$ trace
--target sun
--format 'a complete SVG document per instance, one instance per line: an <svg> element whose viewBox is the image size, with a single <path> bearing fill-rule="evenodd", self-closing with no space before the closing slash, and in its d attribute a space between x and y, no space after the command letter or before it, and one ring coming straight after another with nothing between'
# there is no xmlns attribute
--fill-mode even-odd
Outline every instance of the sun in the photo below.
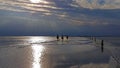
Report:
<svg viewBox="0 0 120 68"><path fill-rule="evenodd" d="M43 0L30 0L31 3L39 3Z"/></svg>

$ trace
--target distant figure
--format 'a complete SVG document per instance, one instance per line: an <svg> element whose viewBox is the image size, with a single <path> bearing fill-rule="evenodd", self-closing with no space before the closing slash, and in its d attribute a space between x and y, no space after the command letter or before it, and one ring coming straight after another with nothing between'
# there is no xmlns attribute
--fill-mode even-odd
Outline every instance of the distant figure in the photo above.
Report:
<svg viewBox="0 0 120 68"><path fill-rule="evenodd" d="M64 39L64 36L62 34L61 38L63 42Z"/></svg>
<svg viewBox="0 0 120 68"><path fill-rule="evenodd" d="M101 50L103 53L104 49L104 41L102 39L101 44Z"/></svg>
<svg viewBox="0 0 120 68"><path fill-rule="evenodd" d="M59 40L59 35L56 36L57 40L58 42Z"/></svg>
<svg viewBox="0 0 120 68"><path fill-rule="evenodd" d="M101 44L103 47L104 45L104 41L102 39Z"/></svg>
<svg viewBox="0 0 120 68"><path fill-rule="evenodd" d="M67 41L69 37L67 35L66 37Z"/></svg>
<svg viewBox="0 0 120 68"><path fill-rule="evenodd" d="M94 38L95 43L96 42L96 38Z"/></svg>

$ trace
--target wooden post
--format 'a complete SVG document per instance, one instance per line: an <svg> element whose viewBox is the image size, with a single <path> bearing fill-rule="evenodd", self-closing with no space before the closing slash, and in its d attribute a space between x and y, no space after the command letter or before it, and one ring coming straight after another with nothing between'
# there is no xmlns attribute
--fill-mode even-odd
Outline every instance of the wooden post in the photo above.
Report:
<svg viewBox="0 0 120 68"><path fill-rule="evenodd" d="M104 52L104 40L101 40L101 52Z"/></svg>

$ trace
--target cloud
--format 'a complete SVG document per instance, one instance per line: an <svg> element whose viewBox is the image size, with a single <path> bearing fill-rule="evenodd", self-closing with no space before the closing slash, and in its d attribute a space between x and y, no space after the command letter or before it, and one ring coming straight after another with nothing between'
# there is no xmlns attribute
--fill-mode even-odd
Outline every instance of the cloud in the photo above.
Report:
<svg viewBox="0 0 120 68"><path fill-rule="evenodd" d="M99 3L97 2L98 0L62 0L46 0L43 2L36 4L30 3L29 0L0 0L0 21L1 19L0 27L1 25L0 29L1 31L5 31L3 34L9 33L10 29L13 32L16 32L23 33L25 34L27 30L29 35L29 32L33 33L44 34L49 34L49 33L53 34L60 33L75 34L79 35L79 33L87 33L95 32L98 30L94 30L94 27L99 29L103 27L95 27L96 26L107 26L112 25L111 28L112 28L114 24L115 26L118 25L117 27L119 27L120 23L119 22L120 14L120 10L115 7L114 8L112 7L108 8L104 7L101 7L106 4L107 5L112 5L114 1L116 3L118 3L118 7L119 5L119 1L115 0L110 2L110 0L106 0L106 3L104 3L104 1ZM91 8L91 4L93 10L89 9L83 9L86 8ZM11 26L14 27L18 27L18 28L17 29L11 28ZM94 2L98 4L98 6L95 6ZM104 28L99 31L103 32ZM111 10L103 10L105 9L113 9ZM91 27L88 28L88 26L93 26L93 27ZM104 27L105 29L110 27ZM108 32L109 29L105 30ZM41 29L44 28L44 31ZM39 29L38 31L35 29ZM19 28L21 27L23 27L24 28ZM113 30L116 29L115 27ZM103 0L99 0L100 1L102 1ZM7 27L7 28L5 27L6 25ZM80 5L81 7L78 6ZM62 29L61 27L62 25ZM117 30L116 32L118 32ZM21 26L19 27L18 26ZM51 29L48 29L49 28Z"/></svg>
<svg viewBox="0 0 120 68"><path fill-rule="evenodd" d="M51 10L55 9L53 10L58 9L62 9L57 7L56 7L53 2L43 1L42 1L38 4L31 3L29 0L0 0L0 9L5 10L7 10L19 12L41 12L48 13L51 11L48 9L53 9Z"/></svg>
<svg viewBox="0 0 120 68"><path fill-rule="evenodd" d="M91 63L89 64L83 65L79 68L108 68L109 65L107 64L97 64Z"/></svg>
<svg viewBox="0 0 120 68"><path fill-rule="evenodd" d="M84 8L95 9L120 9L120 0L76 0L76 1L80 6Z"/></svg>
<svg viewBox="0 0 120 68"><path fill-rule="evenodd" d="M109 66L109 64L103 63L97 63L99 64L95 63L97 64L93 63L88 63L90 64L85 64L79 67L82 68L108 68ZM78 65L74 66L71 66L71 68L78 68Z"/></svg>

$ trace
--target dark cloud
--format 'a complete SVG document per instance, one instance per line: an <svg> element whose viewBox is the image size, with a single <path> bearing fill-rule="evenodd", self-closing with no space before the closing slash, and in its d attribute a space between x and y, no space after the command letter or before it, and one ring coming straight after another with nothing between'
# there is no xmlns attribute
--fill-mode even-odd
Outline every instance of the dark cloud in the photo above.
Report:
<svg viewBox="0 0 120 68"><path fill-rule="evenodd" d="M103 35L116 36L120 35L119 28L120 24L119 22L120 14L120 10L118 9L87 9L79 6L77 2L76 4L76 1L70 0L46 0L40 3L36 4L30 3L29 1L25 0L18 0L12 1L14 0L9 0L3 1L1 0L0 7L0 22L1 20L0 27L0 35L53 35L60 34L77 35L82 35L80 36L86 35L103 36Z"/></svg>

